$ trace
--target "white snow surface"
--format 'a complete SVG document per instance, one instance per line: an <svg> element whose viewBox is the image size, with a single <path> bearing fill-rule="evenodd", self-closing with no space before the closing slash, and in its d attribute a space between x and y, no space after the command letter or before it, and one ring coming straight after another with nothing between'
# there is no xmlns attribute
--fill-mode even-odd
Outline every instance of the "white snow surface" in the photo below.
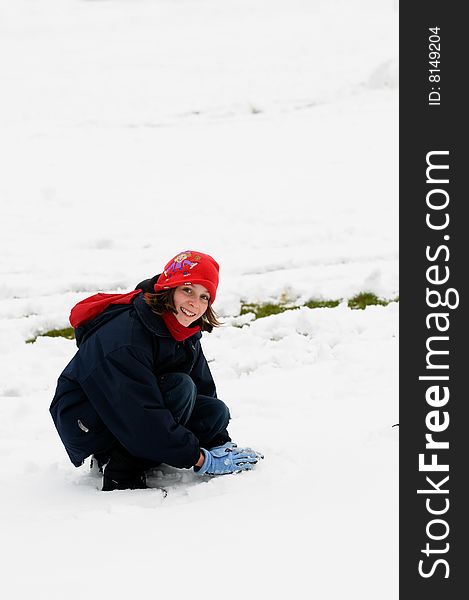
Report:
<svg viewBox="0 0 469 600"><path fill-rule="evenodd" d="M397 454L398 303L352 311L345 300L364 290L389 300L398 296L397 165L397 3L389 0L0 0L0 165L0 371L0 500L2 596L9 599L156 598L224 599L293 598L384 600L397 598ZM213 254L222 266L216 308L225 324L202 341L221 398L233 414L229 432L237 443L264 451L265 459L250 472L207 479L165 465L149 475L149 490L101 492L101 479L85 464L77 470L68 460L48 412L58 376L76 350L74 341L39 336L33 345L24 342L40 333L67 326L71 306L96 291L126 291L159 271L172 256L188 248ZM338 308L300 308L262 319L239 315L242 302L287 302L299 306L311 299L342 299Z"/></svg>

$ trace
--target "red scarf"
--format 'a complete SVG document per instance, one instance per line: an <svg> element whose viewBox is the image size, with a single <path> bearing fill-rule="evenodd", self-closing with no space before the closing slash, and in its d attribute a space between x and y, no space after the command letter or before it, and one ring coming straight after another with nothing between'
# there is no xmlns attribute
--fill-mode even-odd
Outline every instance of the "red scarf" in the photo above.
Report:
<svg viewBox="0 0 469 600"><path fill-rule="evenodd" d="M173 312L167 311L169 312L164 312L161 316L168 329L172 336L176 341L182 341L190 337L199 331L200 331L200 326L190 327L183 326L177 319Z"/></svg>

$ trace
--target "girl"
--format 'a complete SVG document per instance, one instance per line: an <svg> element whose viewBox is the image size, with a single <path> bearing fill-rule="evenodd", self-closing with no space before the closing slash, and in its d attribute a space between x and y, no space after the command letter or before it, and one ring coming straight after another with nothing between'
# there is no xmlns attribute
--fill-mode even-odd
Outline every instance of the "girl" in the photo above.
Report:
<svg viewBox="0 0 469 600"><path fill-rule="evenodd" d="M227 406L217 397L215 385L200 344L201 331L210 331L219 324L213 309L218 283L219 265L211 256L196 251L184 251L168 262L161 274L140 283L135 291L125 294L97 294L80 302L71 310L70 321L75 330L78 351L60 376L50 410L55 425L72 463L78 468L89 455L94 455L103 474L103 490L146 488L145 471L162 463L181 468L192 468L200 475L218 475L248 470L263 456L250 448L239 448L232 442L227 430L230 415Z"/></svg>

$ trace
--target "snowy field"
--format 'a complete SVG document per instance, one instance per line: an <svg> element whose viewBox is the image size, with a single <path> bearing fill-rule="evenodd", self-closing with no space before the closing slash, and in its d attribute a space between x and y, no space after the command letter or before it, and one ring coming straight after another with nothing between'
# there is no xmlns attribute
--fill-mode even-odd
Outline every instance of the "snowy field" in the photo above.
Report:
<svg viewBox="0 0 469 600"><path fill-rule="evenodd" d="M397 385L398 303L350 311L345 300L365 290L389 300L398 296L397 125L397 2L389 0L0 0L0 203L0 486L2 597L9 599L139 598L249 600L253 599L382 600L397 599L398 441ZM67 458L48 412L58 376L75 351L74 341L40 336L33 345L24 342L39 333L67 326L71 306L97 291L125 291L158 272L171 256L187 248L212 254L222 266L215 307L226 325L202 339L220 397L230 406L232 439L265 452L265 460L251 472L203 480L186 471L165 467L149 476L150 490L100 492L101 479L89 471L89 462L76 470ZM299 306L311 299L344 299L336 309L297 309L259 320L238 316L242 302L290 302Z"/></svg>

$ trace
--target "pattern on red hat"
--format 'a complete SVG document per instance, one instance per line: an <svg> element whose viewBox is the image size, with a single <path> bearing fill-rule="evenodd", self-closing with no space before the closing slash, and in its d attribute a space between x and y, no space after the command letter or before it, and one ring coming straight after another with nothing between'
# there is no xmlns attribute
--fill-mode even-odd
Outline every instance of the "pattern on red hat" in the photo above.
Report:
<svg viewBox="0 0 469 600"><path fill-rule="evenodd" d="M178 254L168 262L154 287L155 291L159 291L176 287L182 285L199 284L205 286L210 294L210 302L214 302L218 285L219 264L209 255L199 252L186 250Z"/></svg>

